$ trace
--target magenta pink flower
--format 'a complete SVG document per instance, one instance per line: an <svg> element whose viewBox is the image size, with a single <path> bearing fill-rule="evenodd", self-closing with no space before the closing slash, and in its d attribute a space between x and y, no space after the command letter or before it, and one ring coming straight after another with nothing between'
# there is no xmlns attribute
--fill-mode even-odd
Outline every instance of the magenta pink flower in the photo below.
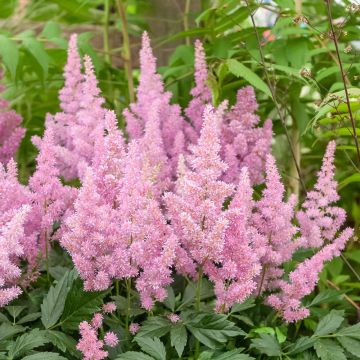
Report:
<svg viewBox="0 0 360 360"><path fill-rule="evenodd" d="M133 335L135 335L140 329L140 325L137 323L131 323L129 327L129 332Z"/></svg>
<svg viewBox="0 0 360 360"><path fill-rule="evenodd" d="M167 318L174 324L180 321L180 316L174 313L171 313L167 315Z"/></svg>
<svg viewBox="0 0 360 360"><path fill-rule="evenodd" d="M116 347L119 342L117 335L113 332L110 331L105 334L104 339L105 344L111 347Z"/></svg>
<svg viewBox="0 0 360 360"><path fill-rule="evenodd" d="M18 265L14 260L22 256L23 254L23 249L20 241L24 236L24 227L25 219L30 210L29 206L25 205L16 211L11 211L12 215L10 221L4 222L0 217L0 308L6 305L11 301L19 296L22 291L20 287L14 284L21 274L21 270Z"/></svg>
<svg viewBox="0 0 360 360"><path fill-rule="evenodd" d="M112 302L108 302L108 303L103 304L103 308L102 306L103 312L108 314L112 313L116 311L116 304Z"/></svg>
<svg viewBox="0 0 360 360"><path fill-rule="evenodd" d="M88 322L84 321L79 324L80 334L81 337L78 343L76 348L83 354L83 360L100 360L104 359L108 356L108 352L103 350L104 342L98 339L97 330L92 327Z"/></svg>

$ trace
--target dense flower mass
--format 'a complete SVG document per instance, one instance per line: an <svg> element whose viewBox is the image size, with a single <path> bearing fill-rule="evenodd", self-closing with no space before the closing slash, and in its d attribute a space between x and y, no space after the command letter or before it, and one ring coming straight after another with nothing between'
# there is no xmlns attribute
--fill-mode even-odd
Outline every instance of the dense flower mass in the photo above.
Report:
<svg viewBox="0 0 360 360"><path fill-rule="evenodd" d="M0 163L7 164L10 159L14 156L25 133L25 129L20 127L22 120L21 116L13 110L8 110L8 102L5 100L0 98ZM4 87L0 85L0 95L3 90L4 92Z"/></svg>
<svg viewBox="0 0 360 360"><path fill-rule="evenodd" d="M144 32L140 56L141 72L136 102L124 111L129 142L118 127L115 112L105 109L90 57L85 56L83 73L75 35L71 37L65 71L65 84L59 95L62 112L48 117L43 138L33 138L39 150L36 168L26 187L18 183L15 162L6 158L6 164L0 164L0 246L2 263L0 277L0 307L19 296L20 269L15 259L22 258L34 267L38 266L36 259L46 257L52 240L57 238L70 255L87 291L108 290L114 281L123 280L127 288L134 284L143 307L150 311L156 301L164 301L175 273L197 280L205 275L213 285L216 311L224 312L251 296L261 296L289 322L304 318L310 313L301 303L302 298L313 291L325 262L340 254L352 234L350 227L340 232L345 220L345 211L334 204L339 198L336 189L334 160L335 142L329 142L314 190L309 191L303 204L297 204L294 196L287 197L274 157L270 153L272 130L270 119L260 126L254 90L248 87L239 90L235 104L231 108L226 100L215 108L211 103L212 94L207 84L207 72L204 48L198 40L195 45L195 86L191 93L193 97L183 116L180 107L171 103L171 96L156 71L156 60L152 52L148 35ZM108 303L103 306L103 313L96 313L91 321L81 321L78 348L86 359L103 359L108 355L103 346L116 346L119 340L114 332L108 332L99 340L105 313L114 316L116 304ZM314 256L298 264L294 271L287 274L285 265L301 247L314 249ZM12 138L13 126L6 124L3 131L0 113L0 145ZM81 179L80 190L64 185L59 178L71 179L76 177ZM263 191L254 199L252 185L264 184ZM175 324L181 320L177 314L170 313L167 320ZM130 333L136 334L140 327L136 322L129 326ZM54 224L61 226L54 235Z"/></svg>

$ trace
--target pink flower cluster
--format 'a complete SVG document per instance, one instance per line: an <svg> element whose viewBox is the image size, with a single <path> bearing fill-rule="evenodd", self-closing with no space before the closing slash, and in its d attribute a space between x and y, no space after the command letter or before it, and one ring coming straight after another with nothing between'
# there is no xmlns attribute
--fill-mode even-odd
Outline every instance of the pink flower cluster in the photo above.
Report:
<svg viewBox="0 0 360 360"><path fill-rule="evenodd" d="M226 100L216 108L211 105L211 92L207 85L207 73L204 49L199 41L195 46L195 86L192 92L193 98L185 112L187 120L182 116L180 107L170 103L171 97L156 71L156 62L145 32L141 54L141 74L136 101L124 113L130 138L128 143L118 128L115 112L104 109L90 57L84 56L85 74L82 75L80 58L76 46L76 34L71 37L65 74L65 84L60 94L62 112L48 117L43 139L35 138L34 142L39 148L36 170L26 188L18 183L15 163L11 160L6 168L0 165L0 194L10 194L0 198L1 222L1 249L14 240L13 252L4 252L4 260L7 264L20 255L33 264L38 254L46 252L54 235L52 231L54 222L62 223L56 237L71 256L87 290L105 290L116 280L133 280L144 308L151 309L155 301L164 301L167 287L173 282L173 271L195 278L204 275L214 284L217 311L223 312L250 296L265 294L267 302L282 314L287 321L295 321L308 315L300 300L313 290L325 262L338 255L352 235L351 228L338 233L345 220L345 212L334 204L338 199L334 177L334 142L329 143L315 189L308 193L300 211L296 211L295 197L287 199L274 157L270 155L271 121L266 121L263 127L258 127L259 118L255 113L257 106L253 90L249 88L239 90L235 105L230 109ZM102 341L98 339L98 329L102 323L101 313L95 315L91 323L83 322L80 327L81 338L78 347L86 359L103 359L108 353L103 349L104 343L115 347L118 338L109 332ZM285 281L284 264L292 259L294 252L301 247L315 249L315 255L301 263ZM14 216L23 205L32 205L22 222L23 231L8 236ZM2 275L1 287L14 289L8 299L14 298L20 290L9 283L20 276L15 265L9 273ZM83 183L79 190L62 185L60 177L67 179L79 177ZM265 187L260 198L254 201L252 185L264 182ZM103 308L104 313L114 312L114 304ZM135 334L138 328L134 322L130 331ZM179 320L176 314L170 314L172 322Z"/></svg>
<svg viewBox="0 0 360 360"><path fill-rule="evenodd" d="M116 347L119 341L118 337L114 332L110 331L106 332L104 336L103 340L99 340L98 335L98 330L102 327L103 323L103 313L95 313L90 323L86 321L81 322L79 326L80 334L80 339L77 345L77 349L83 354L83 360L101 360L107 358L108 354L108 351L104 350L104 345L111 347ZM113 307L111 304L111 308Z"/></svg>
<svg viewBox="0 0 360 360"><path fill-rule="evenodd" d="M7 164L10 159L14 156L22 139L23 139L26 130L20 127L22 120L21 116L13 110L8 110L8 102L3 99L0 99L0 163ZM0 86L0 93L4 90L4 86Z"/></svg>

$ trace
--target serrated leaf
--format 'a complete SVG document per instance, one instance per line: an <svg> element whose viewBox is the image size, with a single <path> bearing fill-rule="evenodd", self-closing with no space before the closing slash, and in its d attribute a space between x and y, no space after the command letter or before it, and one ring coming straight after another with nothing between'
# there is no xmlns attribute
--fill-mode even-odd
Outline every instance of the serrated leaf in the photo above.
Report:
<svg viewBox="0 0 360 360"><path fill-rule="evenodd" d="M328 339L319 339L315 342L314 346L317 355L319 359L324 360L346 360L343 349L335 341Z"/></svg>
<svg viewBox="0 0 360 360"><path fill-rule="evenodd" d="M203 344L207 346L212 349L216 348L221 344L225 343L228 339L228 338L240 335L245 335L245 333L239 328L235 326L233 322L229 321L225 315L213 313L209 314L198 314L194 316L191 320L185 323L186 326L191 333Z"/></svg>
<svg viewBox="0 0 360 360"><path fill-rule="evenodd" d="M230 72L236 76L237 77L241 77L248 81L250 85L254 86L254 87L263 92L270 97L272 96L269 88L265 82L255 73L244 65L238 61L234 59L228 59L227 62L228 67Z"/></svg>
<svg viewBox="0 0 360 360"><path fill-rule="evenodd" d="M79 323L84 320L90 319L95 312L98 311L103 298L107 295L107 291L101 292L94 291L90 292L84 292L83 287L81 280L77 278L73 283L72 287L69 292L65 302L64 310L60 320L60 324L64 330L78 330Z"/></svg>
<svg viewBox="0 0 360 360"><path fill-rule="evenodd" d="M225 353L218 355L212 358L212 360L253 360L254 358L246 354L241 354L239 350L236 349L236 350L229 351Z"/></svg>
<svg viewBox="0 0 360 360"><path fill-rule="evenodd" d="M164 345L159 338L156 337L152 339L153 338L143 337L138 337L136 336L134 340L136 341L142 350L157 360L166 360L166 350Z"/></svg>
<svg viewBox="0 0 360 360"><path fill-rule="evenodd" d="M19 58L19 54L18 45L14 41L3 35L0 35L0 54L5 65L8 68L13 79L15 79Z"/></svg>
<svg viewBox="0 0 360 360"><path fill-rule="evenodd" d="M168 287L167 290L167 296L164 302L163 303L167 308L174 312L175 310L175 305L176 301L174 291L172 288L173 287Z"/></svg>
<svg viewBox="0 0 360 360"><path fill-rule="evenodd" d="M30 37L27 37L23 39L23 44L24 46L28 51L35 59L42 69L44 78L46 78L48 74L48 68L49 58L47 53L46 52L43 44L34 38Z"/></svg>
<svg viewBox="0 0 360 360"><path fill-rule="evenodd" d="M33 313L26 315L20 319L17 323L19 325L30 322L34 321L40 318L41 317L41 313L40 312L37 312Z"/></svg>
<svg viewBox="0 0 360 360"><path fill-rule="evenodd" d="M38 353L24 357L22 360L67 360L66 358L57 353L49 352L40 352Z"/></svg>
<svg viewBox="0 0 360 360"><path fill-rule="evenodd" d="M10 338L14 335L25 331L26 329L27 328L17 325L12 325L8 323L3 323L0 327L0 341L5 340Z"/></svg>
<svg viewBox="0 0 360 360"><path fill-rule="evenodd" d="M290 355L294 355L302 352L312 347L314 344L316 340L312 338L308 337L302 337L300 338L299 338L288 353Z"/></svg>
<svg viewBox="0 0 360 360"><path fill-rule="evenodd" d="M67 295L69 291L76 276L75 270L67 272L56 285L55 287L51 286L49 292L44 298L43 302L41 306L41 320L45 328L48 329L56 324L63 312Z"/></svg>
<svg viewBox="0 0 360 360"><path fill-rule="evenodd" d="M320 304L326 303L332 301L336 299L339 299L341 295L337 290L333 289L329 289L327 290L321 291L311 302L308 306L314 306Z"/></svg>
<svg viewBox="0 0 360 360"><path fill-rule="evenodd" d="M154 360L154 358L143 353L141 352L129 351L119 355L115 360L135 360L133 359L140 360Z"/></svg>
<svg viewBox="0 0 360 360"><path fill-rule="evenodd" d="M360 322L352 326L341 328L336 334L337 337L341 337L344 336L349 337L360 340Z"/></svg>
<svg viewBox="0 0 360 360"><path fill-rule="evenodd" d="M19 357L29 351L35 348L43 345L48 342L43 333L43 332L38 329L34 329L34 330L28 333L24 334L19 337L17 337L15 341L9 346L9 351L8 353L9 359L15 359Z"/></svg>
<svg viewBox="0 0 360 360"><path fill-rule="evenodd" d="M233 305L230 312L231 312L231 314L238 312L241 312L251 308L255 307L255 300L254 298L250 298L241 303L237 303Z"/></svg>
<svg viewBox="0 0 360 360"><path fill-rule="evenodd" d="M44 332L44 336L55 346L60 350L64 352L68 351L71 354L76 357L79 357L79 353L76 349L76 345L77 343L75 339L68 335L62 332L53 330L47 330Z"/></svg>
<svg viewBox="0 0 360 360"><path fill-rule="evenodd" d="M344 349L350 353L358 357L360 357L360 341L352 338L350 337L337 337L337 339Z"/></svg>
<svg viewBox="0 0 360 360"><path fill-rule="evenodd" d="M12 318L17 318L24 309L26 309L26 306L7 306L5 307L8 312Z"/></svg>
<svg viewBox="0 0 360 360"><path fill-rule="evenodd" d="M269 356L279 356L281 353L281 349L279 344L275 336L269 334L261 333L260 338L252 339L252 343L251 347L258 349L260 353L265 354Z"/></svg>
<svg viewBox="0 0 360 360"><path fill-rule="evenodd" d="M182 354L187 343L187 333L186 329L184 325L180 323L181 324L177 324L172 327L170 333L171 345L174 346L180 358L181 358Z"/></svg>
<svg viewBox="0 0 360 360"><path fill-rule="evenodd" d="M319 322L314 333L314 336L321 336L329 334L335 332L340 326L344 319L343 315L343 311L332 310L332 311L319 321Z"/></svg>
<svg viewBox="0 0 360 360"><path fill-rule="evenodd" d="M161 337L168 333L171 329L171 323L169 320L162 317L156 316L158 317L152 317L147 319L142 325L137 335L137 337Z"/></svg>

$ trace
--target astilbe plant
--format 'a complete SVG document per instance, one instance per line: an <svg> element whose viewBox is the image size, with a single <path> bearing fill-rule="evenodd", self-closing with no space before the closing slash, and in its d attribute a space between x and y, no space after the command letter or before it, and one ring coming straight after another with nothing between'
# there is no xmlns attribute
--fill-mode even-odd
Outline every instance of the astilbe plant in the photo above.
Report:
<svg viewBox="0 0 360 360"><path fill-rule="evenodd" d="M258 108L253 87L246 87L238 90L236 101L235 105L226 111L223 117L221 125L221 158L227 163L228 167L222 176L222 179L229 183L238 183L240 171L242 167L247 167L251 181L254 185L263 182L263 173L266 156L270 151L272 136L272 124L271 120L266 120L262 128L258 126L260 120L259 116L255 113ZM192 127L186 127L185 132L192 143L196 143L203 125L202 114L206 105L211 103L212 98L210 89L207 83L208 75L204 49L201 41L195 41L195 87L190 91L193 97L185 111Z"/></svg>
<svg viewBox="0 0 360 360"><path fill-rule="evenodd" d="M1 248L0 257L0 307L7 305L11 301L19 296L21 292L21 289L16 283L21 274L21 269L13 260L20 257L25 253L21 244L21 240L24 236L24 228L23 226L30 208L28 205L24 205L24 206L11 212L12 214L10 220L4 222L4 216L0 216L0 250Z"/></svg>
<svg viewBox="0 0 360 360"><path fill-rule="evenodd" d="M235 105L229 108L226 100L217 107L211 105L211 94L206 82L207 72L204 51L200 42L196 43L196 85L192 92L193 98L185 112L189 122L184 119L178 106L170 104L171 93L166 92L156 68L148 37L145 32L141 52L141 75L137 101L124 112L130 139L128 144L118 128L115 113L105 109L90 58L85 56L85 75L81 74L81 63L76 47L76 35L71 38L68 61L65 72L66 81L60 96L62 112L47 120L43 139L33 138L39 150L36 169L27 187L18 184L15 162L0 167L0 196L0 201L3 262L13 264L8 275L3 274L4 304L20 294L16 282L20 273L13 258L34 259L48 250L55 222L61 226L56 235L62 245L69 253L88 291L109 289L114 281L125 280L128 286L132 281L139 293L142 306L150 311L156 301L163 301L167 296L166 287L173 282L173 272L199 280L198 290L204 275L214 284L216 312L227 312L234 303L243 302L248 296L261 296L289 322L304 318L310 313L301 303L302 298L313 291L325 262L338 255L352 235L350 228L338 233L345 220L345 212L333 204L337 199L334 162L335 143L330 141L314 190L309 192L300 210L296 212L295 197L285 198L285 192L274 157L270 154L271 120L260 127L253 88L239 89ZM99 341L98 330L102 322L102 315L97 313L92 322L82 322L80 328L81 338L78 347L87 359L101 359L107 356L104 345L115 346L118 340L111 332ZM300 264L287 276L284 269L299 248L311 248L317 253ZM83 183L78 191L61 183L60 176L69 179L77 175ZM252 185L264 182L265 187L260 197L254 201ZM170 321L178 322L177 314L172 314ZM130 331L135 334L138 329L135 322ZM30 205L26 217L19 215ZM12 290L6 296L7 286Z"/></svg>
<svg viewBox="0 0 360 360"><path fill-rule="evenodd" d="M25 129L20 126L22 122L22 117L17 113L13 110L8 109L9 103L5 100L0 98L0 163L4 164L6 165L10 159L14 157L21 141L25 134ZM4 87L1 84L0 89L0 94L4 91Z"/></svg>

